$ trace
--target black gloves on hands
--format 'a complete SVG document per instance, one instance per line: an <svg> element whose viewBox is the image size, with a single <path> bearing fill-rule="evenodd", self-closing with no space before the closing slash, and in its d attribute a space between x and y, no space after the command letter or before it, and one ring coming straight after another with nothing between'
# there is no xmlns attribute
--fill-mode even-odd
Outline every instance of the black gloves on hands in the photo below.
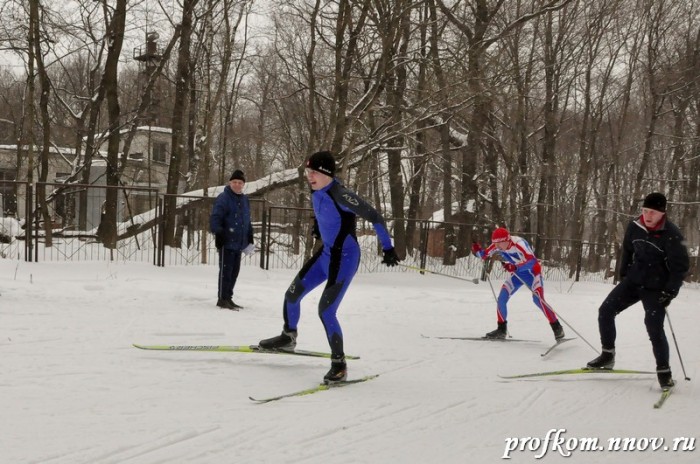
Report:
<svg viewBox="0 0 700 464"><path fill-rule="evenodd" d="M394 247L383 251L383 258L382 263L390 267L397 265L401 260L396 253Z"/></svg>
<svg viewBox="0 0 700 464"><path fill-rule="evenodd" d="M668 290L664 290L660 292L660 297L659 295L658 301L664 308L668 307L668 306L673 299L677 296L677 292L675 292Z"/></svg>
<svg viewBox="0 0 700 464"><path fill-rule="evenodd" d="M224 243L224 235L222 234L215 234L215 246L217 250L219 250L223 247Z"/></svg>

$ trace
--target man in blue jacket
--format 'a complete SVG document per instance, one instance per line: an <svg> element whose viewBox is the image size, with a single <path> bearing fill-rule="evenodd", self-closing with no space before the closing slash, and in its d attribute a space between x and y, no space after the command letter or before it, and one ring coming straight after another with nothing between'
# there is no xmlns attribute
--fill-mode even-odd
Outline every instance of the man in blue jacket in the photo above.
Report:
<svg viewBox="0 0 700 464"><path fill-rule="evenodd" d="M215 244L219 254L219 270L217 307L238 311L242 307L233 302L232 297L235 284L240 271L241 253L251 254L254 250L253 239L253 231L250 213L250 204L246 195L242 193L245 183L244 173L240 170L235 170L230 177L228 184L215 200L210 219L210 230L215 236Z"/></svg>
<svg viewBox="0 0 700 464"><path fill-rule="evenodd" d="M613 369L615 361L615 348L616 334L615 317L621 312L641 300L645 313L644 321L656 362L658 382L662 388L669 388L674 385L669 362L669 346L664 329L666 309L670 303L677 295L689 268L689 258L684 239L678 227L667 219L666 214L667 199L662 193L655 192L646 196L642 209L642 214L628 224L623 241L620 265L620 282L610 293L599 308L598 320L602 349L601 355L588 363L588 367L598 369Z"/></svg>
<svg viewBox="0 0 700 464"><path fill-rule="evenodd" d="M301 301L306 295L325 281L326 285L319 301L318 314L323 324L331 351L331 368L324 377L325 384L346 380L347 372L341 327L336 316L338 308L359 266L360 250L356 236L356 220L358 216L372 223L383 249L383 264L394 267L400 260L395 251L382 216L364 200L346 188L334 178L335 170L335 159L329 151L321 151L310 156L306 164L306 176L312 191L311 195L316 222L314 229L318 231L323 245L303 266L286 292L283 307L284 326L281 335L258 342L261 348L273 350L293 351L296 346L297 328L300 317Z"/></svg>

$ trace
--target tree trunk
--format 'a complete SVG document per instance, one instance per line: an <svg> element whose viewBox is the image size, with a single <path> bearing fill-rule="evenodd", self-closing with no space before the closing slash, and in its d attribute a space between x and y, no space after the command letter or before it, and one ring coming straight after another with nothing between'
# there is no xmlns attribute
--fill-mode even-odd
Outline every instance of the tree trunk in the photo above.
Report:
<svg viewBox="0 0 700 464"><path fill-rule="evenodd" d="M555 76L556 64L552 25L553 21L551 13L546 15L544 59L545 73L544 129L542 146L537 209L537 233L535 245L539 257L546 259L551 253L552 244L543 239L548 236L548 229L547 224L552 221L552 215L556 173L554 160L556 144L556 117L558 105L558 96L556 92L556 80Z"/></svg>
<svg viewBox="0 0 700 464"><path fill-rule="evenodd" d="M119 174L118 163L120 139L120 110L118 90L118 66L123 42L126 19L126 8L127 0L117 0L109 29L109 43L103 79L108 110L109 130L107 156L106 179L107 187L117 187L119 183ZM108 188L106 193L105 214L101 225L104 233L103 240L104 246L108 248L116 248L117 236L117 226L119 210L118 200L119 196L119 190L115 188Z"/></svg>
<svg viewBox="0 0 700 464"><path fill-rule="evenodd" d="M175 76L176 88L174 100L172 124L171 151L166 192L169 196L164 199L164 244L169 245L174 245L176 218L176 197L182 176L180 171L182 162L185 155L183 151L183 127L190 87L190 49L193 26L193 11L199 0L183 0L183 11L181 25L181 34L176 74Z"/></svg>
<svg viewBox="0 0 700 464"><path fill-rule="evenodd" d="M644 194L642 189L652 155L653 145L657 125L664 100L658 79L657 71L659 47L661 47L660 31L661 25L653 12L647 10L647 48L645 72L650 98L647 107L650 113L644 138L644 146L633 185L632 196L628 211L631 216L640 210L640 202ZM658 190L658 187L653 189Z"/></svg>
<svg viewBox="0 0 700 464"><path fill-rule="evenodd" d="M39 104L42 134L41 149L39 156L39 182L46 182L49 168L49 161L51 141L51 121L49 113L49 98L51 90L50 80L44 64L43 55L40 39L41 35L39 17L39 0L30 0L30 27L34 29L34 36L33 46L35 50L34 56L37 67L41 91ZM52 219L50 216L47 201L46 189L37 189L37 199L39 207L39 211L34 213L41 216L44 228L44 243L45 247L52 247Z"/></svg>

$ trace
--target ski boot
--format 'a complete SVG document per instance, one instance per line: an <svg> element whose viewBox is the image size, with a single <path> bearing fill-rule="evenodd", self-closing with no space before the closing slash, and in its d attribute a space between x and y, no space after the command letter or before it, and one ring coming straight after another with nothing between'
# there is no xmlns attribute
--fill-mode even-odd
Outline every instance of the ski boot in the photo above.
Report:
<svg viewBox="0 0 700 464"><path fill-rule="evenodd" d="M672 387L675 385L675 381L672 378L672 374L669 366L661 366L656 368L657 376L661 389L667 389Z"/></svg>
<svg viewBox="0 0 700 464"><path fill-rule="evenodd" d="M269 350L288 351L293 352L296 346L297 331L291 331L283 330L280 335L267 339L262 340L258 343L260 348Z"/></svg>
<svg viewBox="0 0 700 464"><path fill-rule="evenodd" d="M593 369L613 369L615 362L615 349L603 349L601 355L591 361L587 363L587 367Z"/></svg>
<svg viewBox="0 0 700 464"><path fill-rule="evenodd" d="M485 334L484 338L489 339L505 339L507 335L507 322L498 322L498 326L496 330L489 332Z"/></svg>
<svg viewBox="0 0 700 464"><path fill-rule="evenodd" d="M559 321L554 321L556 322L550 323L550 325L554 334L555 340L558 341L564 338L565 336L564 330Z"/></svg>
<svg viewBox="0 0 700 464"><path fill-rule="evenodd" d="M347 365L344 356L336 357L335 356L331 358L331 366L330 370L326 373L323 380L326 385L344 381L347 377Z"/></svg>

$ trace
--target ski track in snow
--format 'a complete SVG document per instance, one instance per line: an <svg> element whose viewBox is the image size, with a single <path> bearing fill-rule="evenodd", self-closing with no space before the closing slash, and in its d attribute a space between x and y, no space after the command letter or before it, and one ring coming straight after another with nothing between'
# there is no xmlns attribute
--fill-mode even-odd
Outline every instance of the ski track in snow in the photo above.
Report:
<svg viewBox="0 0 700 464"><path fill-rule="evenodd" d="M216 463L349 463L498 462L508 437L543 437L551 429L566 429L566 437L598 437L604 444L613 437L696 437L698 405L693 382L684 381L669 329L671 363L678 386L661 410L651 408L660 392L654 375L596 377L581 375L515 380L499 379L503 375L581 367L596 355L583 340L574 340L541 358L553 339L550 327L524 290L517 293L510 304L509 329L514 337L540 340L533 343L497 343L429 338L420 336L480 336L495 327L494 301L487 283L461 285L452 279L398 272L357 275L339 312L344 331L346 352L362 357L349 363L349 378L381 374L369 382L265 404L254 404L247 396L265 397L315 386L329 367L326 359L258 354L203 352L148 352L131 347L131 343L162 344L245 345L276 334L282 329L282 297L295 271L263 271L255 267L243 267L234 299L246 308L238 312L216 309L216 266L154 268L150 265L95 263L29 263L0 260L1 307L0 342L3 376L0 380L0 446L3 463L93 464ZM546 283L547 300L594 346L598 346L597 307L612 287L606 284ZM643 310L634 306L618 316L618 368L654 370L653 358L643 324ZM695 377L700 365L700 346L693 340L700 317L697 308L700 288L688 285L670 308L688 376ZM568 459L551 451L541 462L620 463L697 462L697 452L645 452L575 452ZM316 308L320 292L314 290L303 303L299 348L327 351L327 344ZM512 452L512 462L533 462L536 451ZM568 337L576 335L564 324Z"/></svg>

